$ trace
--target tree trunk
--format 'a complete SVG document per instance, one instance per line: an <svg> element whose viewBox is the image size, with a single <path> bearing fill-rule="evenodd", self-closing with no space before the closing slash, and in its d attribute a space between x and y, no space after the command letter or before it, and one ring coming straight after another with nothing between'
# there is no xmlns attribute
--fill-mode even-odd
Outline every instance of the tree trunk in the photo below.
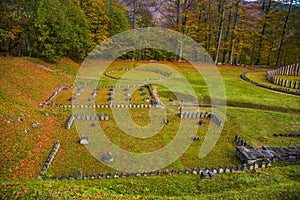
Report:
<svg viewBox="0 0 300 200"><path fill-rule="evenodd" d="M26 36L25 40L26 44L26 49L29 57L31 57L30 45L29 38L29 32L26 28Z"/></svg>
<svg viewBox="0 0 300 200"><path fill-rule="evenodd" d="M268 5L266 8L265 12L264 21L263 23L262 32L259 38L259 42L258 53L257 57L258 56L255 62L255 65L259 65L261 60L261 52L262 48L263 38L265 34L267 24L267 20L270 8L271 8L271 4L272 0L269 0ZM263 0L263 4L262 8L263 10L265 6L265 2Z"/></svg>
<svg viewBox="0 0 300 200"><path fill-rule="evenodd" d="M208 11L208 27L209 25L208 37L207 50L210 54L211 39L211 1L209 0Z"/></svg>
<svg viewBox="0 0 300 200"><path fill-rule="evenodd" d="M230 10L228 18L228 22L224 38L224 41L228 41L228 37L230 28L231 18L231 12ZM222 63L225 63L225 58L227 53L227 49L225 48L224 47L222 59Z"/></svg>
<svg viewBox="0 0 300 200"><path fill-rule="evenodd" d="M230 54L229 63L232 64L233 62L234 49L235 39L235 32L237 28L237 24L239 15L239 6L240 0L237 0L235 5L235 9L234 24L233 31L230 44Z"/></svg>
<svg viewBox="0 0 300 200"><path fill-rule="evenodd" d="M180 0L176 0L176 26L177 30L180 22L179 18L180 20Z"/></svg>
<svg viewBox="0 0 300 200"><path fill-rule="evenodd" d="M280 65L279 60L280 55L283 44L284 37L286 32L286 29L289 17L291 11L292 3L293 5L293 0L290 0L290 2L288 12L286 16L283 29L281 38L279 47L276 61L276 66L279 66Z"/></svg>
<svg viewBox="0 0 300 200"><path fill-rule="evenodd" d="M255 48L255 45L254 43L252 47L251 56L250 65L254 64L253 63L254 55Z"/></svg>
<svg viewBox="0 0 300 200"><path fill-rule="evenodd" d="M224 13L224 3L223 1L221 12L221 19L219 29L219 34L217 48L215 60L215 64L217 64L219 55L220 48L222 37L223 31L224 15L225 11Z"/></svg>
<svg viewBox="0 0 300 200"><path fill-rule="evenodd" d="M273 40L271 43L271 48L269 48L268 53L267 62L267 66L270 66L270 61L271 53L273 45Z"/></svg>

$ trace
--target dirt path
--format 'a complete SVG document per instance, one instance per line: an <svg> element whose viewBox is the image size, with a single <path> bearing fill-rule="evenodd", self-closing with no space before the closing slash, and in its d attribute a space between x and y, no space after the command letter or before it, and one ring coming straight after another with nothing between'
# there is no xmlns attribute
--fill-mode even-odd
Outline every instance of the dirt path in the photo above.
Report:
<svg viewBox="0 0 300 200"><path fill-rule="evenodd" d="M37 64L36 66L41 68L47 71L53 72L55 71L45 66Z"/></svg>

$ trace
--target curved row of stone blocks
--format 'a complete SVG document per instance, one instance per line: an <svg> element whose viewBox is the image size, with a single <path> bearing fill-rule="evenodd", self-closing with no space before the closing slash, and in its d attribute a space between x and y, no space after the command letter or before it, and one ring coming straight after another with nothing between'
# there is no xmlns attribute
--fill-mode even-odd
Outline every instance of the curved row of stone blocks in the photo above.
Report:
<svg viewBox="0 0 300 200"><path fill-rule="evenodd" d="M295 89L299 89L300 91L300 81L287 80L285 79L276 77L276 75L295 76L299 76L300 74L300 68L299 64L291 64L293 65L284 66L277 69L271 70L266 72L266 76L267 80L274 84L281 86L290 88Z"/></svg>
<svg viewBox="0 0 300 200"><path fill-rule="evenodd" d="M169 77L170 75L169 73L159 70L155 70L139 69L131 69L132 70L138 71L151 72L157 73L162 75L164 77L156 78L148 78L147 80L149 81L162 80ZM110 73L123 71L127 71L131 70L128 68L123 68L116 70L112 70L105 73L105 77L106 76L113 79L120 80L137 81L141 81L139 80L130 79L124 78L117 78L113 76L110 75Z"/></svg>
<svg viewBox="0 0 300 200"><path fill-rule="evenodd" d="M300 95L300 90L298 91L292 91L288 88L282 88L274 87L267 85L262 84L251 80L245 75L252 73L261 72L263 71L259 71L255 70L254 71L250 71L242 73L240 76L242 79L250 83L260 87L268 89L279 92L290 94L296 95Z"/></svg>

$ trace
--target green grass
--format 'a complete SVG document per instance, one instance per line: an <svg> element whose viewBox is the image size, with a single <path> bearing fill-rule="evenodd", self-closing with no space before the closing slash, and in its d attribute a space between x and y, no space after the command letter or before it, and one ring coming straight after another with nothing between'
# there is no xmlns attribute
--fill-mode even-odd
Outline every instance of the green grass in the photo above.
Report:
<svg viewBox="0 0 300 200"><path fill-rule="evenodd" d="M116 79L122 79L133 80L133 81L135 80L140 81L138 80L156 79L162 78L164 77L160 74L155 72L147 71L133 70L129 70L131 71L121 71L108 73L110 74L108 75Z"/></svg>
<svg viewBox="0 0 300 200"><path fill-rule="evenodd" d="M30 198L60 198L64 199L75 198L120 198L129 199L134 198L151 199L217 199L261 199L292 199L298 194L295 190L299 184L299 166L281 166L253 173L241 173L219 176L214 179L202 180L195 176L179 176L149 177L111 180L77 181L40 181L36 179L53 145L58 139L61 143L61 147L47 173L51 175L67 175L81 169L86 173L114 172L114 170L104 165L91 155L84 146L78 144L79 136L74 124L70 130L66 130L65 125L73 110L53 107L42 108L37 105L47 98L58 87L64 83L71 87L79 65L67 59L55 64L46 63L38 59L28 58L8 58L0 57L0 95L1 99L0 120L0 130L3 134L0 147L1 160L0 165L0 198L9 199L17 197ZM172 169L221 166L231 165L240 163L235 155L235 147L234 136L238 134L244 138L251 144L258 147L265 145L273 146L300 145L299 139L293 138L273 137L275 133L299 132L300 122L300 97L278 93L250 84L239 77L241 73L251 70L251 68L222 66L219 70L224 82L228 106L225 124L219 139L211 152L205 158L199 159L198 153L204 140L210 122L205 118L206 125L198 128L196 133L201 139L197 142L193 142L184 154L174 162L165 168ZM114 144L129 151L138 152L146 152L153 151L166 145L174 138L180 124L177 106L164 108L170 122L155 136L148 138L135 138L122 131L113 120L99 122L101 127ZM151 65L151 69L162 69L167 72L172 72L170 77L161 82L157 81L153 84L153 88L157 88L160 97L164 104L170 104L169 99L174 99L177 104L179 99L163 83L168 83L181 78L186 78L195 92L200 103L210 103L210 97L203 78L189 65L185 63L166 63L172 68L165 68L161 66ZM141 126L150 125L149 109L136 109L129 110L133 122ZM60 93L55 99L55 103L60 104L70 103L69 99L72 93L72 88ZM106 69L107 71L124 67L132 68L137 66L133 62L117 61ZM100 89L95 103L103 104L107 103L109 89ZM133 103L144 103L140 91L131 89ZM92 65L86 68L84 75L94 77L93 69L102 63L93 61ZM117 80L102 76L98 85L111 85L116 84ZM96 109L98 113L107 112L112 120L111 109ZM251 79L261 79L262 75L258 73L253 73ZM38 129L31 128L34 121L40 121ZM200 108L200 111L206 111L210 112L210 108ZM189 94L181 93L186 98L190 98ZM18 122L17 117L22 117L23 122ZM42 68L37 65L43 65L51 70ZM121 97L126 97L121 90ZM177 74L171 70L178 70ZM259 195L263 192L264 196Z"/></svg>
<svg viewBox="0 0 300 200"><path fill-rule="evenodd" d="M220 71L224 81L226 90L227 103L232 104L236 103L239 104L251 104L253 108L261 106L273 107L290 110L295 110L300 113L300 101L298 96L287 95L280 93L275 92L264 88L258 87L252 84L242 80L239 76L243 72L251 70L246 68L236 68L236 69L228 67L220 67ZM251 79L252 81L252 77L248 77ZM254 72L253 76L256 74Z"/></svg>
<svg viewBox="0 0 300 200"><path fill-rule="evenodd" d="M3 199L16 198L22 198L27 199L31 198L46 199L69 199L73 198L86 199L152 199L298 199L300 195L298 188L300 187L300 170L299 166L288 166L277 168L270 168L258 170L254 173L246 172L227 174L223 174L211 179L201 179L197 176L193 175L142 177L138 178L93 180L71 181L40 181L36 180L28 181L0 181L0 195Z"/></svg>
<svg viewBox="0 0 300 200"><path fill-rule="evenodd" d="M48 98L55 89L64 83L68 83L72 82L72 78L67 75L58 73L55 71L49 71L41 68L30 62L26 59L18 58L5 58L1 57L0 62L0 84L2 85L0 89L2 95L1 102L1 110L0 117L1 121L0 130L3 135L0 148L1 156L1 178L9 177L16 178L35 178L41 169L42 164L47 157L54 142L58 139L61 132L65 131L64 124L64 114L53 108L45 109L39 107L39 103ZM38 120L39 126L36 130L31 125ZM18 122L18 117L22 118L24 122ZM73 63L74 67L78 64ZM49 114L48 118L45 113Z"/></svg>
<svg viewBox="0 0 300 200"><path fill-rule="evenodd" d="M300 76L288 76L280 75L276 75L275 77L287 80L298 81L300 81Z"/></svg>

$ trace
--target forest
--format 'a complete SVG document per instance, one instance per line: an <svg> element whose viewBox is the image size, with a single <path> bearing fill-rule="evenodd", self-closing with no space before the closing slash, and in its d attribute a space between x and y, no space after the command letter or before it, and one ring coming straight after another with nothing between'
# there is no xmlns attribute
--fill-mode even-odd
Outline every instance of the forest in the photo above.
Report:
<svg viewBox="0 0 300 200"><path fill-rule="evenodd" d="M241 0L104 0L1 0L0 6L0 52L7 55L39 57L51 62L55 62L63 57L68 57L76 61L82 61L90 51L107 38L127 30L149 27L159 27L171 29L182 33L192 38L204 47L216 63L272 66L276 67L298 62L300 58L300 0L259 0L255 1ZM169 53L158 49L143 49L146 53L133 53L136 60L171 60L178 59Z"/></svg>

